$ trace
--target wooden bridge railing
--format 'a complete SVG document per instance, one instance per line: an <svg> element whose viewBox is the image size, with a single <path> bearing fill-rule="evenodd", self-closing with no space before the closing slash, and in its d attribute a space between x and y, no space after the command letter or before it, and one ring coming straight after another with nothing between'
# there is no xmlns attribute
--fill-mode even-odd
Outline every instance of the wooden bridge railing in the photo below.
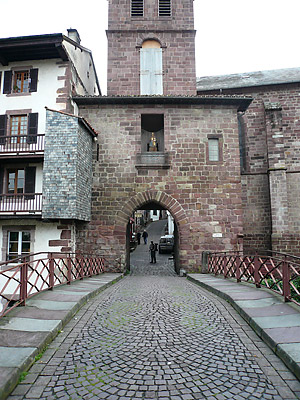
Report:
<svg viewBox="0 0 300 400"><path fill-rule="evenodd" d="M100 274L104 272L105 263L105 259L101 257L91 257L70 253L35 253L27 256L0 263L0 318L19 305L25 305L26 300L36 294L45 290L52 290L54 286L65 284L69 284L73 281Z"/></svg>
<svg viewBox="0 0 300 400"><path fill-rule="evenodd" d="M269 289L283 296L285 301L292 301L300 306L300 258L287 254L269 251L266 255L245 255L239 252L229 253L224 252L214 253L208 253L208 272L217 275L222 275L226 278L234 278L239 282L243 281L254 284L259 288L264 287Z"/></svg>

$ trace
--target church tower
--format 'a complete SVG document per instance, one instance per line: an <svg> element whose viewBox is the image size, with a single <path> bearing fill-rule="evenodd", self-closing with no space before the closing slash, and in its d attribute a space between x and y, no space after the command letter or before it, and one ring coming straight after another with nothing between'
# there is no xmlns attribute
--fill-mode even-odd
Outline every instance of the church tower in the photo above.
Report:
<svg viewBox="0 0 300 400"><path fill-rule="evenodd" d="M195 46L195 37L193 7L193 0L109 0L109 15L107 35L108 41L108 87L107 92L108 96L120 95L124 96L141 95L196 95Z"/></svg>

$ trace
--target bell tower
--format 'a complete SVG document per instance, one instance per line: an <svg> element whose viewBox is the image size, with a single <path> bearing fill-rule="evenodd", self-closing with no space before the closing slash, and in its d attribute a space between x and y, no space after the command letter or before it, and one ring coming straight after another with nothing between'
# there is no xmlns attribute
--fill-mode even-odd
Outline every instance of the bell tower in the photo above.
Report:
<svg viewBox="0 0 300 400"><path fill-rule="evenodd" d="M195 38L193 4L193 0L109 0L109 11L107 37L108 41L108 73L107 92L108 96L159 95L170 96L175 95L196 95L195 46Z"/></svg>

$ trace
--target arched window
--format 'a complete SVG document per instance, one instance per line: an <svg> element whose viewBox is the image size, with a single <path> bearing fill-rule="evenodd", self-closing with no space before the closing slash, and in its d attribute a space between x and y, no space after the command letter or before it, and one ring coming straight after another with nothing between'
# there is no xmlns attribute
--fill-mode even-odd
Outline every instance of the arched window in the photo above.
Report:
<svg viewBox="0 0 300 400"><path fill-rule="evenodd" d="M145 40L140 51L140 95L159 95L163 94L163 80L162 57L162 50L159 42L155 40Z"/></svg>

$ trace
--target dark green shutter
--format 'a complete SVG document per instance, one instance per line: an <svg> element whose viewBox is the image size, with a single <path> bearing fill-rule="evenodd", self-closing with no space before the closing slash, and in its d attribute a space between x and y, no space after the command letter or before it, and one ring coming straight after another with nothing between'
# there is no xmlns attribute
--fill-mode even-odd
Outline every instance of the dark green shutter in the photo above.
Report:
<svg viewBox="0 0 300 400"><path fill-rule="evenodd" d="M38 69L31 69L30 72L30 85L29 92L35 92L37 91L38 73Z"/></svg>
<svg viewBox="0 0 300 400"><path fill-rule="evenodd" d="M34 194L35 192L35 185L36 171L36 167L26 167L25 170L25 193ZM34 199L34 195L30 195L32 196L25 196L25 200Z"/></svg>
<svg viewBox="0 0 300 400"><path fill-rule="evenodd" d="M0 115L0 145L4 145L6 143L7 129L7 116L5 113L4 115Z"/></svg>
<svg viewBox="0 0 300 400"><path fill-rule="evenodd" d="M4 94L8 94L11 93L12 89L12 71L5 71L4 74L4 81L3 92Z"/></svg>
<svg viewBox="0 0 300 400"><path fill-rule="evenodd" d="M38 113L30 113L28 116L28 130L27 143L30 144L37 143L38 122Z"/></svg>

